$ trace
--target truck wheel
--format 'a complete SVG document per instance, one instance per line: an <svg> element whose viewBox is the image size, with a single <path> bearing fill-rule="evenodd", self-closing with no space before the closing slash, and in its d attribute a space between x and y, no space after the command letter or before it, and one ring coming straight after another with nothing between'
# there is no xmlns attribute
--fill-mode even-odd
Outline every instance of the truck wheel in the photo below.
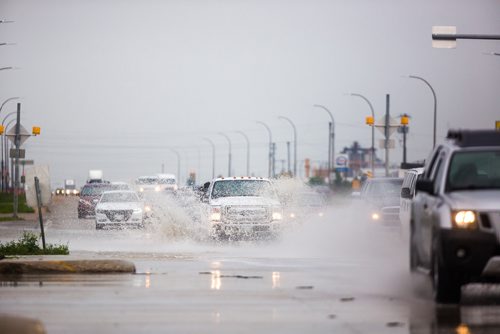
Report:
<svg viewBox="0 0 500 334"><path fill-rule="evenodd" d="M103 229L103 225L101 224L97 224L96 222L96 230L102 230Z"/></svg>
<svg viewBox="0 0 500 334"><path fill-rule="evenodd" d="M434 294L434 299L437 303L448 304L455 304L459 303L461 295L461 281L457 273L448 271L442 262L442 259L439 248L436 244L433 248L432 270L431 271Z"/></svg>

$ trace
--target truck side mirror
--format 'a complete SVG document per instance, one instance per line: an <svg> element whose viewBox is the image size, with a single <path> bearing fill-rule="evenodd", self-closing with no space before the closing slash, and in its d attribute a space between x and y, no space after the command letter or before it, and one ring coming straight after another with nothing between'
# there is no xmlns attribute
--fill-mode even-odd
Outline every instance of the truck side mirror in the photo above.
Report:
<svg viewBox="0 0 500 334"><path fill-rule="evenodd" d="M417 180L416 185L416 189L417 191L421 191L429 194L432 195L434 194L434 185L433 181L426 179L420 179L422 180Z"/></svg>
<svg viewBox="0 0 500 334"><path fill-rule="evenodd" d="M411 192L410 188L406 187L403 187L401 190L401 198L410 199L412 198Z"/></svg>

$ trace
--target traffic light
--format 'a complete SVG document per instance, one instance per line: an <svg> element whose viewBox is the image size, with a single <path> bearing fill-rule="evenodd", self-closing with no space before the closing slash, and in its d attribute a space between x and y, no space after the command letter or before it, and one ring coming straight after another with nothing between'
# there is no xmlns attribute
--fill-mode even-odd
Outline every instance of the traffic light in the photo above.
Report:
<svg viewBox="0 0 500 334"><path fill-rule="evenodd" d="M401 125L405 126L409 124L409 117L405 115L404 114L401 118Z"/></svg>
<svg viewBox="0 0 500 334"><path fill-rule="evenodd" d="M35 136L40 135L41 131L40 127L35 127L35 125L32 129L32 134ZM3 133L3 130L2 131Z"/></svg>
<svg viewBox="0 0 500 334"><path fill-rule="evenodd" d="M3 125L0 125L0 134L1 136L4 132L4 130L5 130Z"/></svg>
<svg viewBox="0 0 500 334"><path fill-rule="evenodd" d="M365 120L366 120L366 124L371 126L374 125L374 118L371 116L367 116Z"/></svg>

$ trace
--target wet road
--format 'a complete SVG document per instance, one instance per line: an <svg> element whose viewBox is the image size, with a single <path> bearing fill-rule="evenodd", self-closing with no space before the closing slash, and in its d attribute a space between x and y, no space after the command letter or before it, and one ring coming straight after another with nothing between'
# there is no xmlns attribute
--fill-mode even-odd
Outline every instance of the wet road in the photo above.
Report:
<svg viewBox="0 0 500 334"><path fill-rule="evenodd" d="M199 230L174 209L155 226L142 231L95 231L92 220L76 220L76 200L57 199L47 219L47 237L49 242L68 243L72 258L118 258L132 260L137 266L137 275L62 275L25 277L21 280L2 278L0 285L0 312L37 318L43 321L49 333L107 333L172 332L194 333L205 332L250 333L259 332L288 333L496 333L500 332L500 307L494 305L500 298L498 286L468 286L464 292L464 303L460 306L436 307L431 300L429 282L425 277L409 275L407 268L407 245L399 228L360 222L349 205L343 207L333 206L322 219L313 219L287 230L279 241L258 243L246 242L217 244L199 237ZM37 228L26 223L0 225L0 240L11 240L19 235L23 228ZM185 222L172 227L172 220Z"/></svg>

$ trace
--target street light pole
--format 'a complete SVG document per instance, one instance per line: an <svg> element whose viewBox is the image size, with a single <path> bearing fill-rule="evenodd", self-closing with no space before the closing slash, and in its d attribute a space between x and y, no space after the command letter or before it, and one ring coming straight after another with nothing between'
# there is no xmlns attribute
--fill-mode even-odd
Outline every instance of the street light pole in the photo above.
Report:
<svg viewBox="0 0 500 334"><path fill-rule="evenodd" d="M177 159L177 176L178 184L181 184L180 166L180 155L178 151L174 149L170 148L169 147L170 151L171 151L176 155Z"/></svg>
<svg viewBox="0 0 500 334"><path fill-rule="evenodd" d="M328 178L330 185L332 184L332 180L331 175L333 169L334 163L334 157L335 147L334 143L335 135L335 123L333 115L330 111L329 109L322 105L316 104L312 106L315 107L320 108L326 111L329 115L331 119L331 127L329 124L329 142L328 163L329 168L328 173Z"/></svg>
<svg viewBox="0 0 500 334"><path fill-rule="evenodd" d="M232 156L231 151L232 151L231 147L232 147L230 138L225 134L221 132L218 133L218 134L224 137L225 137L228 142L229 147L228 160L228 176L231 176L231 168Z"/></svg>
<svg viewBox="0 0 500 334"><path fill-rule="evenodd" d="M212 146L212 179L216 178L215 177L215 145L213 141L207 138L202 138L206 141Z"/></svg>
<svg viewBox="0 0 500 334"><path fill-rule="evenodd" d="M282 116L277 117L286 121L292 126L294 135L294 174L293 172L295 179L297 176L297 132L295 124L289 118Z"/></svg>
<svg viewBox="0 0 500 334"><path fill-rule="evenodd" d="M9 184L10 182L10 187L11 189L13 185L12 182L12 177L14 174L12 170L9 174L9 169L12 169L12 159L11 157L9 161L9 144L8 140L4 140L4 146L5 166L5 170L7 175L7 172L10 176L10 180L8 179L6 174L5 176L6 184L5 190L9 189ZM6 134L10 128L12 123L16 122L16 119L12 119L6 124L4 134L4 139ZM17 110L15 113L17 114Z"/></svg>
<svg viewBox="0 0 500 334"><path fill-rule="evenodd" d="M247 158L246 175L249 176L250 176L250 142L248 137L244 132L240 131L236 131L236 133L238 133L242 135L245 139L247 143Z"/></svg>
<svg viewBox="0 0 500 334"><path fill-rule="evenodd" d="M269 146L268 165L268 176L270 179L273 175L274 176L272 172L274 170L272 160L273 162L273 149L272 134L271 130L269 126L263 122L259 121L256 121L256 123L261 125L265 127L268 132L269 138Z"/></svg>
<svg viewBox="0 0 500 334"><path fill-rule="evenodd" d="M5 130L4 132L1 136L1 188L0 188L2 191L6 189L5 184L6 181L5 176L5 170L4 151L4 146ZM17 113L17 110L6 115L3 119L1 125L4 126L7 118ZM1 106L0 109L1 111Z"/></svg>
<svg viewBox="0 0 500 334"><path fill-rule="evenodd" d="M9 98L4 101L3 102L0 106L0 114L2 110L4 106L4 105L10 101L15 100L20 98L18 97L13 97Z"/></svg>
<svg viewBox="0 0 500 334"><path fill-rule="evenodd" d="M436 94L433 88L429 82L423 78L418 76L412 75L407 76L412 79L416 79L421 81L425 83L430 89L433 95L434 101L434 115L433 134L433 148L435 147L436 143L436 138L437 118L437 101Z"/></svg>
<svg viewBox="0 0 500 334"><path fill-rule="evenodd" d="M375 152L374 143L374 136L375 138L374 132L375 128L374 125L371 125L371 133L372 131L371 138L371 168L372 176L374 176ZM371 111L372 117L375 122L375 118L374 109L370 101L364 96L358 93L352 93L349 95L358 97L364 100L368 104Z"/></svg>

